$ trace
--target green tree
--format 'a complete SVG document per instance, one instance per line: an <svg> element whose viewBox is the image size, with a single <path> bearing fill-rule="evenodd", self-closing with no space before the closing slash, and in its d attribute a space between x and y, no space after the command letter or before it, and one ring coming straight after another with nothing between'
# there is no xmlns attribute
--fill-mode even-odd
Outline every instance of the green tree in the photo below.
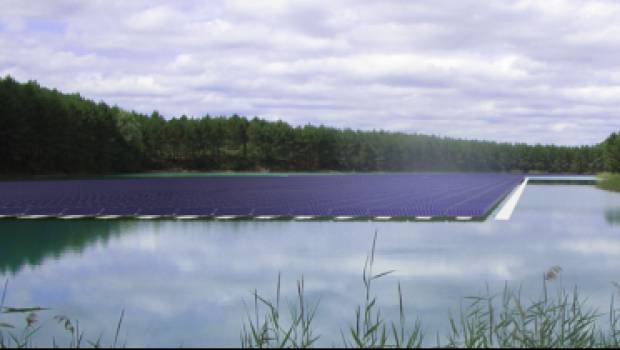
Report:
<svg viewBox="0 0 620 350"><path fill-rule="evenodd" d="M184 115L167 119L155 111L148 116L84 99L78 94L65 94L39 86L36 82L19 83L10 77L0 79L0 174L99 173L177 168L217 170L254 170L258 169L304 171L338 170L345 171L496 171L598 172L606 169L619 171L620 143L618 134L612 134L602 145L571 147L501 143L382 131L365 131L308 125L294 127L282 121L269 121L255 117L250 120L240 115L211 117L207 115L197 118Z"/></svg>
<svg viewBox="0 0 620 350"><path fill-rule="evenodd" d="M605 164L608 169L613 172L620 172L620 134L616 133L612 133L604 142L604 154Z"/></svg>

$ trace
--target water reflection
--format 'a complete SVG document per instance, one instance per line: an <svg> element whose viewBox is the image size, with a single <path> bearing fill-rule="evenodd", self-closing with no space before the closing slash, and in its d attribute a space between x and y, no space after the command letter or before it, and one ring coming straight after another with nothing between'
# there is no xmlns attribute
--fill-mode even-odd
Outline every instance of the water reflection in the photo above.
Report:
<svg viewBox="0 0 620 350"><path fill-rule="evenodd" d="M605 211L605 217L607 221L610 225L620 225L620 208L615 208L617 209L610 209Z"/></svg>
<svg viewBox="0 0 620 350"><path fill-rule="evenodd" d="M283 275L283 297L292 301L295 295L295 279L304 274L309 299L322 299L316 319L322 345L339 345L340 331L351 324L356 304L363 299L361 272L374 230L379 232L376 271L395 269L396 273L375 284L375 291L387 316L398 314L397 281L401 281L410 319L420 316L429 335L447 328L448 309L458 310L460 298L484 291L486 282L494 290L500 290L506 281L522 286L526 297L540 294L542 273L556 264L563 268L559 282L569 287L577 283L593 305L605 307L612 290L610 281L620 280L617 271L620 261L620 239L617 226L610 225L604 213L620 206L620 196L588 186L533 186L527 188L512 219L507 222L487 221L482 223L332 222L294 222L136 221L32 222L14 221L0 222L0 232L18 232L20 237L13 242L4 234L1 243L0 266L13 274L9 299L12 305L48 305L81 320L80 324L96 338L102 330L105 337L112 334L120 310L126 310L130 346L200 346L236 346L244 314L243 300L250 302L250 291L256 287L264 295L274 295L278 271Z"/></svg>
<svg viewBox="0 0 620 350"><path fill-rule="evenodd" d="M27 222L16 220L0 220L0 273L17 273L25 266L40 266L49 258L60 259L66 252L81 252L88 246L95 244L106 244L111 237L118 236L123 232L130 232L132 223L128 221L119 221L97 222L93 220L77 220L73 221L55 220L38 220Z"/></svg>

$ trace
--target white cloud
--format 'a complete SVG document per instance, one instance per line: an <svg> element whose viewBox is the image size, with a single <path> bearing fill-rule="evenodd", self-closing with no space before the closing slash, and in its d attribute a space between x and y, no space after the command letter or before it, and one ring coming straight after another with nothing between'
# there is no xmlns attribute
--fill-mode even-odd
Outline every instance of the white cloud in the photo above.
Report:
<svg viewBox="0 0 620 350"><path fill-rule="evenodd" d="M171 26L176 26L179 21L183 21L183 16L177 14L175 10L167 6L157 6L141 11L126 18L123 22L129 29L150 31L157 30L165 30L170 29Z"/></svg>
<svg viewBox="0 0 620 350"><path fill-rule="evenodd" d="M283 119L295 124L322 123L339 127L376 128L493 140L575 144L595 144L620 127L616 112L620 106L620 4L613 1L588 1L568 0L499 2L491 4L477 0L421 2L401 1L376 2L370 1L317 2L313 1L218 1L200 2L138 1L48 2L0 0L3 11L0 15L0 73L10 73L20 80L36 79L39 83L147 113L155 108L167 115L236 113Z"/></svg>
<svg viewBox="0 0 620 350"><path fill-rule="evenodd" d="M578 124L574 123L565 123L559 122L561 123L555 123L551 125L551 129L556 132L565 132L563 131L574 129L578 127Z"/></svg>
<svg viewBox="0 0 620 350"><path fill-rule="evenodd" d="M603 255L620 256L620 242L616 240L596 239L589 239L587 240L574 240L561 242L559 245L559 249L585 255Z"/></svg>

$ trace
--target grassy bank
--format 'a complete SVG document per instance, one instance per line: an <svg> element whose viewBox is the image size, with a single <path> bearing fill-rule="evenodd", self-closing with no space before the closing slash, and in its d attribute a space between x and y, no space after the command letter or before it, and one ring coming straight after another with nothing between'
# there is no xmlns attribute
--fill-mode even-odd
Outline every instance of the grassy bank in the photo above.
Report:
<svg viewBox="0 0 620 350"><path fill-rule="evenodd" d="M585 348L620 347L620 308L616 307L613 294L620 292L620 286L614 283L608 305L604 311L591 308L587 297L580 296L577 288L569 289L562 288L557 280L563 269L557 266L552 267L541 276L541 295L534 299L521 298L520 288L514 289L506 285L498 294L488 290L484 294L463 299L458 312L446 314L444 329L436 333L429 333L424 324L406 305L400 283L395 285L399 311L394 320L386 317L372 287L394 271L374 272L376 233L362 272L361 286L364 292L358 306L351 311L350 323L340 326L341 339L334 346L352 348L405 348L428 347L491 348L496 347L557 348L570 347ZM305 283L303 277L297 282L297 295L295 300L281 300L281 283L278 275L274 297L268 298L254 290L240 333L240 346L247 348L302 348L318 346L322 336L317 331L315 315L322 313L319 300L309 300L305 294ZM17 347L34 347L41 343L33 341L42 324L38 316L50 311L40 308L14 308L5 306L6 284L0 296L0 348ZM101 338L89 339L79 327L79 323L64 316L53 316L59 327L59 338L70 339L67 344L58 344L53 338L48 345L72 348L109 346L113 347L126 346L118 340L124 317L122 313L109 344L103 344ZM2 317L12 313L24 314L24 323L20 325L10 324ZM285 311L280 305L290 305Z"/></svg>
<svg viewBox="0 0 620 350"><path fill-rule="evenodd" d="M596 186L604 190L620 192L620 173L604 173L599 175L599 180Z"/></svg>

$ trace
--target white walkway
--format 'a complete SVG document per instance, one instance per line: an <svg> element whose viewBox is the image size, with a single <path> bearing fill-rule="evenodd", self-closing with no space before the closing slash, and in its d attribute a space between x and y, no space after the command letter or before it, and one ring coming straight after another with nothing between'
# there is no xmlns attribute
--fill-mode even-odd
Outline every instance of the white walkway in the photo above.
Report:
<svg viewBox="0 0 620 350"><path fill-rule="evenodd" d="M515 208L529 180L529 177L525 177L524 181L520 185L515 188L508 199L504 205L496 215L495 220L505 221L510 219Z"/></svg>
<svg viewBox="0 0 620 350"><path fill-rule="evenodd" d="M597 181L597 176L587 176L579 175L577 176L535 176L525 177L524 181L520 185L515 188L506 201L503 206L495 216L495 220L506 221L510 219L517 205L519 200L523 193L527 184L531 180L532 182L537 181L567 181L571 182L576 181Z"/></svg>

